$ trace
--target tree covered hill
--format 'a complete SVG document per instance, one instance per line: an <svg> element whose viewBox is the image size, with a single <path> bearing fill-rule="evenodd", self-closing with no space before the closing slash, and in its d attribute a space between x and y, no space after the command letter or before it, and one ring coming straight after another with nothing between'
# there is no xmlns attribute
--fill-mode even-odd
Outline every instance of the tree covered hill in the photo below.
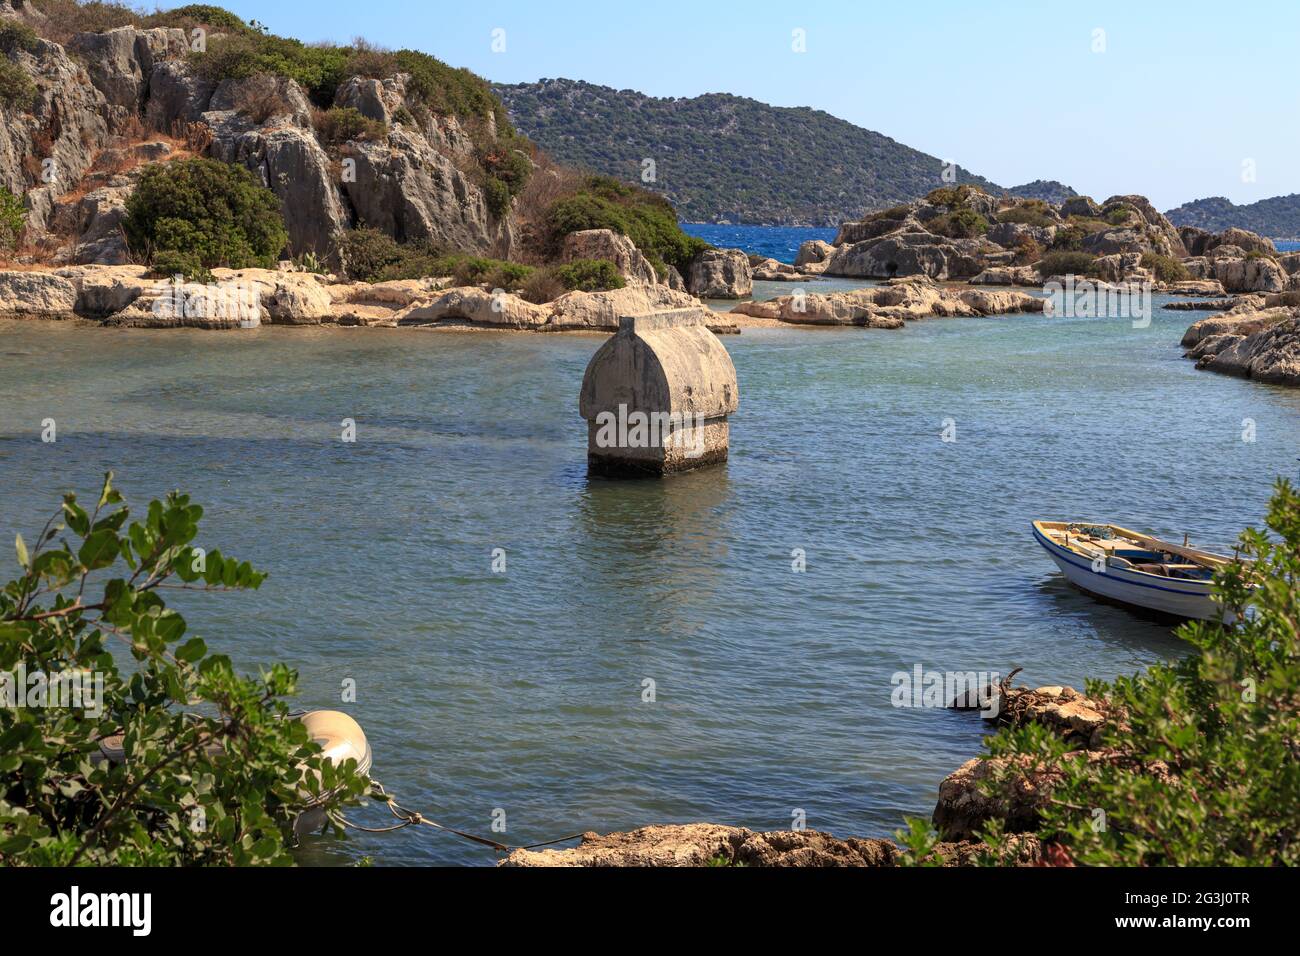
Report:
<svg viewBox="0 0 1300 956"><path fill-rule="evenodd" d="M1005 191L1010 195L1018 198L1037 199L1059 205L1079 194L1072 188L1055 180L1043 180L1039 179L1019 186L1011 187Z"/></svg>
<svg viewBox="0 0 1300 956"><path fill-rule="evenodd" d="M517 127L560 161L645 185L668 198L687 221L835 225L874 210L917 199L943 184L944 161L821 111L805 108L781 108L726 94L711 94L690 98L661 98L564 79L494 87ZM994 183L958 168L957 181L1000 191ZM654 181L643 180L647 159L654 161Z"/></svg>
<svg viewBox="0 0 1300 956"><path fill-rule="evenodd" d="M1166 216L1177 226L1193 226L1216 232L1232 227L1242 228L1270 238L1300 238L1300 193L1264 199L1251 204L1237 205L1223 197L1213 197L1192 201L1167 212Z"/></svg>

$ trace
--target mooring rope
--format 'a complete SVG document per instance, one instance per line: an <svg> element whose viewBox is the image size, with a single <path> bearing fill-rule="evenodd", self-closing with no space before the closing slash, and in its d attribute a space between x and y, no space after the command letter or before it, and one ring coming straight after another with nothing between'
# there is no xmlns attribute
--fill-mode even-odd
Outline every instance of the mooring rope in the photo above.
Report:
<svg viewBox="0 0 1300 956"><path fill-rule="evenodd" d="M579 838L584 834L578 833L552 840L524 845L512 845L506 844L440 824L426 817L420 812L403 807L396 802L379 783L372 781L372 788L401 822L388 827L368 827L353 823L340 813L334 817L343 827L369 833L386 833L421 824L456 835L463 838L492 848L500 852L511 852L517 850L527 850L556 844Z"/></svg>

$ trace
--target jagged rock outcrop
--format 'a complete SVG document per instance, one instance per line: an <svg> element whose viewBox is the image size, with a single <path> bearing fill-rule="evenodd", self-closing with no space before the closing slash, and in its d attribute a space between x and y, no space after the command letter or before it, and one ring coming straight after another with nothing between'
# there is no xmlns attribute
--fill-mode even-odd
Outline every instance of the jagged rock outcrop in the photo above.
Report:
<svg viewBox="0 0 1300 956"><path fill-rule="evenodd" d="M179 123L194 123L200 121L203 113L209 110L216 83L195 73L187 62L176 60L166 60L154 65L149 78L149 91L144 121L153 129L166 132L171 130Z"/></svg>
<svg viewBox="0 0 1300 956"><path fill-rule="evenodd" d="M292 254L328 255L339 230L361 223L386 231L398 240L430 239L462 251L508 257L517 242L512 215L492 215L482 188L460 168L477 162L475 140L457 117L434 114L408 95L406 73L381 79L353 77L341 85L335 100L385 124L387 135L375 141L324 144L313 128L313 107L303 89L290 79L260 75L214 83L200 75L185 57L189 51L187 33L177 28L138 29L128 26L96 33L78 33L65 47L42 39L11 55L37 84L34 104L0 108L0 183L28 200L30 237L41 238L50 227L57 197L79 186L92 164L113 165L101 156L117 131L130 130L136 118L155 130L185 138L190 146L218 160L247 166L281 199ZM124 245L114 237L115 222L131 183L122 192L96 195L79 213L85 224L59 261L124 262ZM484 117L485 135L493 135L494 119Z"/></svg>
<svg viewBox="0 0 1300 956"><path fill-rule="evenodd" d="M98 150L105 145L109 138L108 106L102 93L92 84L85 68L71 58L60 45L38 38L30 50L17 49L10 55L33 80L37 93L27 106L0 104L0 184L26 199L29 228L39 235L47 228L55 199L76 186L94 162Z"/></svg>
<svg viewBox="0 0 1300 956"><path fill-rule="evenodd" d="M184 56L189 49L185 31L175 28L160 28L139 30L129 25L99 33L82 33L75 36L68 45L69 51L78 55L85 65L93 84L103 95L113 118L117 123L139 113L143 107L151 85L151 78L156 65L167 60Z"/></svg>
<svg viewBox="0 0 1300 956"><path fill-rule="evenodd" d="M1225 256L1212 259L1214 276L1228 293L1256 292L1280 292L1289 288L1289 276L1276 260L1266 257L1241 258Z"/></svg>
<svg viewBox="0 0 1300 956"><path fill-rule="evenodd" d="M1266 383L1300 387L1300 306L1282 305L1255 311L1243 311L1234 315L1218 316L1195 323L1184 336L1183 344L1190 347L1186 356L1197 361L1197 368L1244 377Z"/></svg>
<svg viewBox="0 0 1300 956"><path fill-rule="evenodd" d="M743 298L751 294L753 278L748 257L741 249L708 249L700 252L691 261L686 285L692 294L704 298L727 299Z"/></svg>
<svg viewBox="0 0 1300 956"><path fill-rule="evenodd" d="M982 272L989 264L981 254L987 249L983 241L974 239L951 239L920 230L913 232L903 231L838 247L827 264L823 274L862 278L886 278L916 276L926 276L937 280L968 279Z"/></svg>
<svg viewBox="0 0 1300 956"><path fill-rule="evenodd" d="M498 222L489 213L484 193L446 156L434 149L418 131L402 126L391 129L385 142L352 142L344 151L344 158L355 160L355 180L343 182L344 191L358 221L403 240L431 239L459 249L508 255L515 238L508 221Z"/></svg>

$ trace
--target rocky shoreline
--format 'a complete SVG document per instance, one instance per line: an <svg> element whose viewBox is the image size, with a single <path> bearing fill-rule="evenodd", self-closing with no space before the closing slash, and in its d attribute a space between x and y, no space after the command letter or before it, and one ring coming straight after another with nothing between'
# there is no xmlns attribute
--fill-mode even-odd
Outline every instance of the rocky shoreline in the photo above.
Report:
<svg viewBox="0 0 1300 956"><path fill-rule="evenodd" d="M941 837L925 861L906 860L903 850L890 839L839 837L813 830L767 831L710 823L670 824L607 834L585 833L579 846L563 849L515 850L497 864L505 867L701 866L814 867L891 867L907 862L926 862L949 866L971 865L990 855L1001 865L1042 865L1051 855L1036 833L1038 808L1049 798L1057 770L1026 766L1009 784L1001 774L1010 766L1008 757L979 757L971 759L941 781L932 820ZM1012 687L1007 682L975 701L953 701L955 709L974 709L995 703L996 724L1014 727L1035 724L1043 726L1075 748L1067 756L1089 759L1104 759L1103 735L1108 726L1122 726L1122 716L1113 712L1106 701L1089 698L1069 687L1047 686L1034 689ZM993 849L976 836L989 821L1000 821L1005 835Z"/></svg>

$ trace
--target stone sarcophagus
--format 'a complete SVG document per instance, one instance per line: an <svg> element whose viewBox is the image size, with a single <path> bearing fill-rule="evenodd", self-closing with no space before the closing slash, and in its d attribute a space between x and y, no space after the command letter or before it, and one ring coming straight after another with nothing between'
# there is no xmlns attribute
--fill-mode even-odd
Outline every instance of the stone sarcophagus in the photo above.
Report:
<svg viewBox="0 0 1300 956"><path fill-rule="evenodd" d="M590 474L608 477L638 477L668 475L727 460L730 414L739 407L735 368L726 349L705 324L700 310L681 310L620 317L619 330L598 349L587 366L580 397L580 413L588 424L588 462Z"/></svg>

